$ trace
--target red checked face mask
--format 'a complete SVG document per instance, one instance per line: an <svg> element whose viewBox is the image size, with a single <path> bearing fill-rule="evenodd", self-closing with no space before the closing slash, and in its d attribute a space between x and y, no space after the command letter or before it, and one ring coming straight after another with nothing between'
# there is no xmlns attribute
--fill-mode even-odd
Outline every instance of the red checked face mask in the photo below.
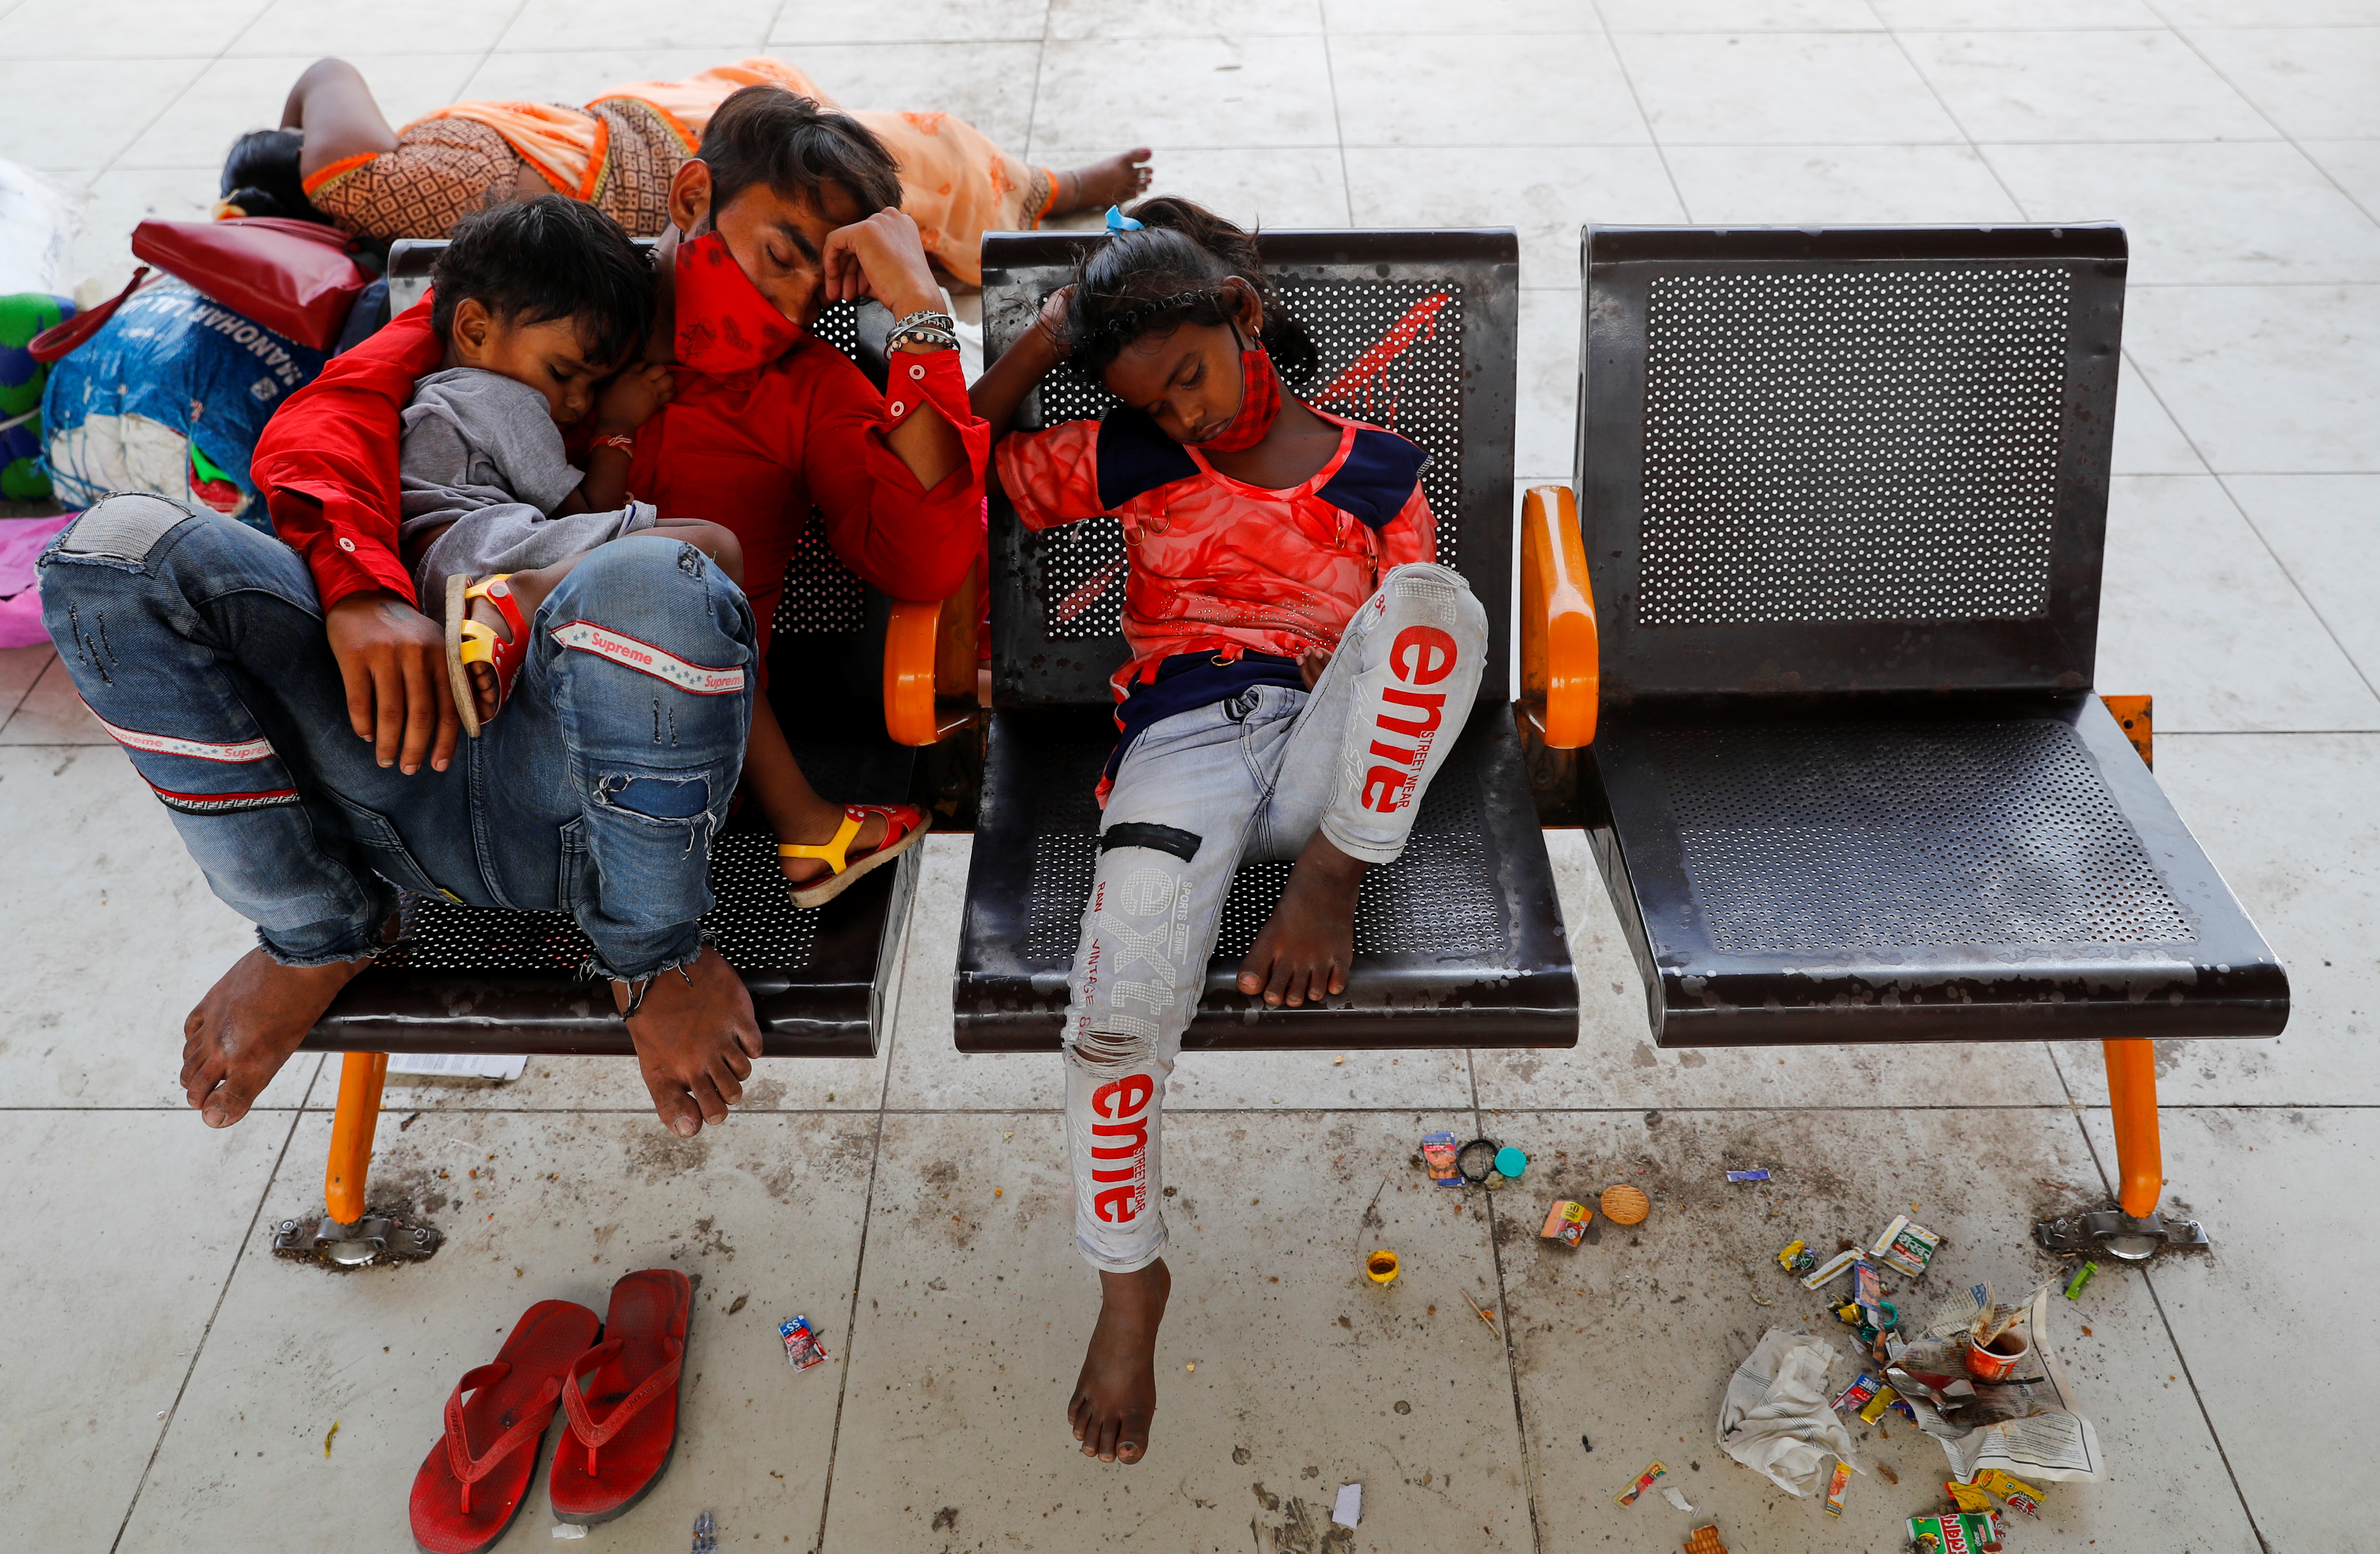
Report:
<svg viewBox="0 0 2380 1554"><path fill-rule="evenodd" d="M1220 431L1197 444L1203 451L1231 453L1250 450L1264 439L1281 412L1281 395L1278 378L1268 352L1260 342L1242 344L1243 395L1241 406L1232 419ZM1239 333L1233 325L1235 340Z"/></svg>
<svg viewBox="0 0 2380 1554"><path fill-rule="evenodd" d="M805 331L776 310L747 275L717 231L677 244L674 262L675 358L683 365L717 377L755 370L782 355L802 337Z"/></svg>

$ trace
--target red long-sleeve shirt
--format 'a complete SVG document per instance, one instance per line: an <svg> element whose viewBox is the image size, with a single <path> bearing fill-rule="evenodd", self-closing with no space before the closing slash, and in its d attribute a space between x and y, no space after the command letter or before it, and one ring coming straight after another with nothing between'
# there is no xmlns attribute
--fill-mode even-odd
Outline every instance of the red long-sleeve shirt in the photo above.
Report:
<svg viewBox="0 0 2380 1554"><path fill-rule="evenodd" d="M708 519L734 531L745 548L747 588L765 644L786 564L816 504L832 551L861 578L894 598L931 601L954 592L983 549L983 477L990 452L989 428L969 408L956 351L893 355L892 399L908 401L898 414L847 358L825 343L808 337L761 368L718 377L676 366L676 397L638 431L630 490L667 516ZM321 376L285 402L261 437L250 466L279 534L308 561L324 609L357 592L382 589L414 601L413 584L397 553L399 419L418 379L437 369L444 355L425 301L328 365ZM961 433L967 462L929 492L885 441L884 431L921 401L934 405Z"/></svg>

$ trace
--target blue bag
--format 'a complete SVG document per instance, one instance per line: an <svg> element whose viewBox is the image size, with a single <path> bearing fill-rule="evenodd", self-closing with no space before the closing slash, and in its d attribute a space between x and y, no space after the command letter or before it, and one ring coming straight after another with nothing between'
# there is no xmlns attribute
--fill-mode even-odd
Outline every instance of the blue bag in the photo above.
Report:
<svg viewBox="0 0 2380 1554"><path fill-rule="evenodd" d="M45 457L57 502L81 507L112 491L144 491L206 506L269 531L271 524L252 482L249 463L262 427L285 398L320 373L327 356L279 334L168 278L134 293L91 339L52 366L42 406Z"/></svg>

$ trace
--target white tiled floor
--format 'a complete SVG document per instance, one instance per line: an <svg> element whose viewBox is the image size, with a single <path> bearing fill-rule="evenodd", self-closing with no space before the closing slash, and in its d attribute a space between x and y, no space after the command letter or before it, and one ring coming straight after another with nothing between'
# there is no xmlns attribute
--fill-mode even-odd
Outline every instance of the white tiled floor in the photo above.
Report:
<svg viewBox="0 0 2380 1554"><path fill-rule="evenodd" d="M1770 1490L1708 1444L1726 1374L1769 1324L1828 1319L1766 1265L1783 1240L1863 1233L1907 1205L1950 1236L1942 1275L2015 1288L2049 1271L2023 1233L2036 1212L2105 1196L2111 1157L2099 1054L2087 1047L1656 1051L1610 908L1576 832L1550 837L1587 1009L1575 1051L1193 1055L1175 1088L1176 1286L1151 1463L1123 1474L1073 1455L1058 1420L1095 1288L1067 1247L1053 1059L962 1057L950 1048L950 983L966 841L930 842L892 1042L876 1060L764 1064L745 1115L687 1147L657 1132L628 1065L544 1059L509 1088L393 1087L380 1180L442 1198L451 1244L427 1268L338 1279L273 1261L265 1224L319 1203L329 1086L314 1058L293 1066L238 1130L211 1135L177 1106L178 1020L248 930L213 900L46 650L0 651L0 917L15 929L0 987L0 1550L404 1548L403 1495L452 1382L530 1299L601 1300L613 1270L661 1261L703 1274L681 1454L662 1494L598 1539L675 1548L696 1510L718 1512L723 1544L807 1550L1673 1548L1701 1518L1610 1496L1654 1456L1740 1551L1880 1548L1937 1498L1931 1444L1876 1432L1842 1524ZM2056 1486L2026 1550L2359 1548L2367 1497L2352 1436L2308 1423L2353 1415L2375 1383L2371 1263L2338 1208L2372 1173L2380 1007L2380 0L0 0L0 153L89 192L79 272L121 281L133 221L202 214L227 138L274 118L290 77L323 53L355 58L398 118L467 93L571 97L769 47L856 106L955 110L1038 161L1154 145L1159 185L1269 225L1511 224L1524 243L1518 476L1561 480L1572 470L1580 222L2123 221L2132 245L2099 681L2159 698L2159 778L2292 970L2296 1014L2278 1041L2170 1043L2161 1052L2169 1200L2208 1220L2216 1257L2103 1273L2060 1329L2113 1467L2107 1484ZM1420 1130L1495 1131L1536 1154L1528 1188L1489 1207L1420 1185L1407 1162ZM1661 1206L1643 1230L1568 1254L1532 1235L1544 1197L1627 1176ZM820 1322L835 1363L796 1377L775 1361L771 1327L800 1310ZM1366 1517L1352 1539L1325 1536L1336 1485L1364 1482ZM1377 1292L1352 1261L1373 1243L1402 1250L1406 1277ZM1720 1165L1777 1167L1768 1188L1719 1188ZM1465 1289L1498 1308L1510 1347L1462 1305ZM506 1546L544 1545L541 1507Z"/></svg>

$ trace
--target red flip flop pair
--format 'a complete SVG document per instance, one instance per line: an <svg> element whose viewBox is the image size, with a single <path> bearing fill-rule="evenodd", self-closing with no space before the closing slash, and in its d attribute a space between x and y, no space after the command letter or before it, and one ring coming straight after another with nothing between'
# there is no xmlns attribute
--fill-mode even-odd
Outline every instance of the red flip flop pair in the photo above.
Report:
<svg viewBox="0 0 2380 1554"><path fill-rule="evenodd" d="M480 1554L500 1539L526 1499L540 1440L559 1404L569 1420L553 1453L548 1482L552 1510L560 1521L593 1525L622 1516L647 1495L666 1470L675 1445L679 1381L691 1308L691 1281L674 1270L649 1269L626 1274L613 1287L607 1319L573 1302L542 1301L528 1309L492 1363L467 1372L446 1403L444 1433L418 1473L409 1503L413 1536L424 1554Z"/></svg>

